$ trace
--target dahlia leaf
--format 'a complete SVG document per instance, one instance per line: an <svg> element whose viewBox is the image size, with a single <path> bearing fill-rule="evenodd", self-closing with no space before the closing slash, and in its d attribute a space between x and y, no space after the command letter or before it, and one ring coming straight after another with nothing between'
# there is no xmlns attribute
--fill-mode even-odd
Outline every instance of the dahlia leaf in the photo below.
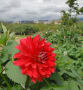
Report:
<svg viewBox="0 0 83 90"><path fill-rule="evenodd" d="M13 90L23 90L21 86L19 85L15 85L17 86L13 86L12 89Z"/></svg>
<svg viewBox="0 0 83 90"><path fill-rule="evenodd" d="M6 47L7 51L8 49L8 54L11 55L12 58L14 54L18 52L19 51L15 48L17 44L17 42L13 40L12 40L10 41L9 41L7 46Z"/></svg>
<svg viewBox="0 0 83 90"><path fill-rule="evenodd" d="M81 90L83 90L83 86L81 84L80 89Z"/></svg>
<svg viewBox="0 0 83 90"><path fill-rule="evenodd" d="M47 88L47 86L40 89L41 90L79 90L79 89L76 82L72 81L68 82L65 82L63 86L55 86L57 85L53 86L48 86Z"/></svg>
<svg viewBox="0 0 83 90"><path fill-rule="evenodd" d="M11 41L8 41L7 45L3 47L3 49L1 53L1 58L0 56L2 63L5 63L7 60L12 58L14 54L18 52L19 51L15 48L17 44L17 42L13 40L9 40Z"/></svg>
<svg viewBox="0 0 83 90"><path fill-rule="evenodd" d="M20 68L14 65L13 64L10 60L6 65L6 70L7 68L6 72L7 76L13 81L17 83L25 85L26 80L26 76L25 76L22 74L21 73L20 69L18 69Z"/></svg>
<svg viewBox="0 0 83 90"><path fill-rule="evenodd" d="M64 81L64 80L59 73L55 73L51 75L53 76L50 77L50 79L55 81L57 85L63 85Z"/></svg>
<svg viewBox="0 0 83 90"><path fill-rule="evenodd" d="M13 40L10 40L7 45L7 46L4 47L4 48L7 52L9 56L9 58L12 58L14 54L18 52L19 51L15 48L17 44L17 42Z"/></svg>
<svg viewBox="0 0 83 90"><path fill-rule="evenodd" d="M39 90L70 90L65 88L67 87L59 86L61 87L57 86L52 86L50 87L44 87L41 89Z"/></svg>
<svg viewBox="0 0 83 90"><path fill-rule="evenodd" d="M10 34L10 35L9 39L12 40L10 39L15 39L14 35L16 34L13 32L11 33Z"/></svg>
<svg viewBox="0 0 83 90"><path fill-rule="evenodd" d="M67 86L67 90L79 90L77 83L74 81L71 81L64 83L68 85L65 86Z"/></svg>
<svg viewBox="0 0 83 90"><path fill-rule="evenodd" d="M0 58L2 63L5 63L8 59L8 52L4 47L1 53L1 57Z"/></svg>
<svg viewBox="0 0 83 90"><path fill-rule="evenodd" d="M5 88L1 88L0 86L0 90L8 90Z"/></svg>

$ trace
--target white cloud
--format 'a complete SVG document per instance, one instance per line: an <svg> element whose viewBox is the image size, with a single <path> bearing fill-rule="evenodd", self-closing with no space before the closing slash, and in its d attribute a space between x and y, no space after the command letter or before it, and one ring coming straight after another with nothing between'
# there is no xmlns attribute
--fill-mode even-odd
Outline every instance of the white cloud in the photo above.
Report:
<svg viewBox="0 0 83 90"><path fill-rule="evenodd" d="M48 20L60 18L61 14L61 12L60 14L61 10L66 9L64 10L68 9L68 6L65 4L66 0L0 0L0 20L24 20L39 19L50 19ZM79 3L82 7L83 3L83 0L79 0Z"/></svg>

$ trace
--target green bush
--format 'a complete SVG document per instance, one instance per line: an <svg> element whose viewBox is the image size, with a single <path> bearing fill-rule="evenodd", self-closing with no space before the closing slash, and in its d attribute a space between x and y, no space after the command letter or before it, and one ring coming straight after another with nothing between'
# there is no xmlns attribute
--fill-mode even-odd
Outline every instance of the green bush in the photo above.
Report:
<svg viewBox="0 0 83 90"><path fill-rule="evenodd" d="M33 34L37 32L38 32L39 29L36 27L28 25L23 33L26 35L29 34L27 35Z"/></svg>

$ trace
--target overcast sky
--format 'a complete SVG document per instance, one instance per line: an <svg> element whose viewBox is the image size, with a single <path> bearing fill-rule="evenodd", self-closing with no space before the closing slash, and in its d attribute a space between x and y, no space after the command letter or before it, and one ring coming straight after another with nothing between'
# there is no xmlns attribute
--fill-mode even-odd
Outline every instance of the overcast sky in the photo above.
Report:
<svg viewBox="0 0 83 90"><path fill-rule="evenodd" d="M68 0L0 0L0 20L4 21L9 20L9 21L12 20L16 21L21 20L31 20L46 19L44 20L49 19L47 20L59 19L61 16L61 10L67 10L68 8L68 6L64 3ZM80 6L83 6L83 0L78 0Z"/></svg>

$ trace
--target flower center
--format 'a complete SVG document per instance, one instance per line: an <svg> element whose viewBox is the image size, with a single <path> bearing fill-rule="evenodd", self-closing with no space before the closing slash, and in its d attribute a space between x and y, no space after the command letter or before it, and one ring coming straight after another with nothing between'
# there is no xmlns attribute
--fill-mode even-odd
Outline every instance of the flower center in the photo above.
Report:
<svg viewBox="0 0 83 90"><path fill-rule="evenodd" d="M38 60L37 61L41 63L46 63L44 62L48 59L47 54L47 52L43 52L45 51L41 52L40 52L38 56Z"/></svg>

